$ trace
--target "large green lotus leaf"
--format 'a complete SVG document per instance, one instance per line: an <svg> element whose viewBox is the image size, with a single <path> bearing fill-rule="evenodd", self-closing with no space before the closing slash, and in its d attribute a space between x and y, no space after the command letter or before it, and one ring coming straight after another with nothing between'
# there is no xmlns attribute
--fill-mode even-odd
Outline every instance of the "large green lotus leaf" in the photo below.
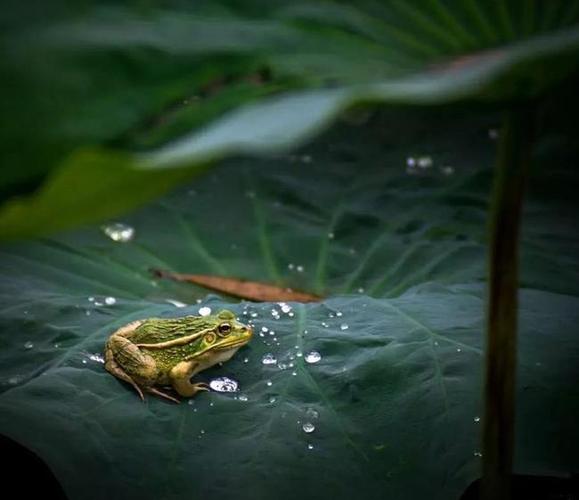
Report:
<svg viewBox="0 0 579 500"><path fill-rule="evenodd" d="M259 162L237 159L215 169L196 182L122 220L136 230L132 241L114 242L97 226L52 238L1 247L0 431L37 452L51 466L70 498L180 498L186 497L249 498L352 498L454 498L480 474L480 393L484 321L484 239L492 151L495 115L475 121L458 111L449 113L388 113L370 118L367 125L343 124L296 154L276 156ZM517 473L565 475L577 468L577 368L578 274L576 220L577 171L572 161L553 162L557 136L540 144L525 218L518 388ZM202 306L216 311L226 306L255 327L255 338L229 362L200 374L200 381L227 376L239 382L240 392L200 394L191 404L176 405L151 397L143 405L133 389L109 375L102 366L103 341L117 328L137 318L196 314ZM331 295L319 304L235 304L184 284L152 279L149 267L266 280ZM268 353L277 358L275 365L261 362ZM307 363L313 350L321 355L319 362ZM362 121L363 115L350 115L350 122Z"/></svg>
<svg viewBox="0 0 579 500"><path fill-rule="evenodd" d="M48 12L42 4L22 10L21 2L11 7L0 38L1 112L11 120L0 134L2 161L11 167L0 176L0 196L5 199L16 194L28 194L41 183L46 187L22 199L7 203L0 214L0 234L5 238L44 234L109 215L100 208L105 204L118 214L162 193L160 189L127 190L122 206L105 199L87 204L83 194L88 190L116 192L123 188L125 169L185 168L236 153L266 154L295 146L321 130L345 110L361 102L428 105L462 101L509 103L539 96L577 69L579 1L515 1L490 3L482 1L357 2L355 7L342 2L302 3L248 1L239 2L197 2L190 8L179 2L167 2L162 9L147 7L138 1L123 7L87 2L78 10L61 1ZM77 184L63 204L54 187L70 176L79 157L77 148L98 148L112 167ZM118 171L113 166L118 155L110 150L149 152L131 159ZM156 185L155 176L149 176L141 184ZM175 186L177 177L164 182Z"/></svg>

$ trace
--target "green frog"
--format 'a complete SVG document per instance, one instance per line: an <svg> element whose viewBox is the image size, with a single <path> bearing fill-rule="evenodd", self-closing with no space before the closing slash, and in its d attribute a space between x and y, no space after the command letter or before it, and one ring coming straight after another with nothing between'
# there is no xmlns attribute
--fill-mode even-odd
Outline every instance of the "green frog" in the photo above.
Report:
<svg viewBox="0 0 579 500"><path fill-rule="evenodd" d="M193 397L197 392L209 390L207 384L190 382L192 376L218 363L228 361L239 348L247 343L252 337L252 328L236 320L234 314L227 310L222 310L215 315L201 316L189 316L171 319L151 318L132 322L115 331L107 340L105 352L105 367L110 373L133 386L144 401L143 391L154 394L178 403L180 401L157 387L161 386L172 386L179 395L185 397Z"/></svg>

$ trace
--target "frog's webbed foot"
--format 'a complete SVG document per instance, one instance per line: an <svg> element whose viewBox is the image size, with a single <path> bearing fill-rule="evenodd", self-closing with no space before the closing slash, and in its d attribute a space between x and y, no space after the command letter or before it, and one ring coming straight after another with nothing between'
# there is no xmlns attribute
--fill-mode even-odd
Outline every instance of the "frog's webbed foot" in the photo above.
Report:
<svg viewBox="0 0 579 500"><path fill-rule="evenodd" d="M184 397L192 397L198 392L206 391L210 391L209 386L204 383L191 383L189 380L183 379L179 380L173 380L173 386L180 395Z"/></svg>
<svg viewBox="0 0 579 500"><path fill-rule="evenodd" d="M146 390L147 392L161 397L171 401L175 403L180 404L180 400L160 390L153 387L147 387Z"/></svg>

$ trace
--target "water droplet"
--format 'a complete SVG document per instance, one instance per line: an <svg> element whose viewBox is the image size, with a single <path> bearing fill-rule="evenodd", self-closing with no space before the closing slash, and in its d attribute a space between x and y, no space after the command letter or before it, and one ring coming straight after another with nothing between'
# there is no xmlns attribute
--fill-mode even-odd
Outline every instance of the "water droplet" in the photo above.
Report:
<svg viewBox="0 0 579 500"><path fill-rule="evenodd" d="M175 306L176 307L180 308L185 307L188 305L184 303L173 299L166 299L166 302Z"/></svg>
<svg viewBox="0 0 579 500"><path fill-rule="evenodd" d="M492 128L488 130L488 136L491 140L495 140L498 139L499 135L499 133L498 129L497 129Z"/></svg>
<svg viewBox="0 0 579 500"><path fill-rule="evenodd" d="M479 423L481 419L480 418L479 416L475 416L473 420L475 423Z"/></svg>
<svg viewBox="0 0 579 500"><path fill-rule="evenodd" d="M340 311L336 311L336 313L335 313L337 317L339 317L343 316L343 313Z"/></svg>
<svg viewBox="0 0 579 500"><path fill-rule="evenodd" d="M413 157L409 157L406 159L406 163L407 167L415 167L416 165L416 159Z"/></svg>
<svg viewBox="0 0 579 500"><path fill-rule="evenodd" d="M461 348L457 348L456 351L457 352L462 352L462 349Z"/></svg>
<svg viewBox="0 0 579 500"><path fill-rule="evenodd" d="M202 316L207 316L211 314L211 308L206 306L199 308L199 315Z"/></svg>
<svg viewBox="0 0 579 500"><path fill-rule="evenodd" d="M33 342L29 341L28 341L24 344L24 348L27 349L32 349L34 346Z"/></svg>
<svg viewBox="0 0 579 500"><path fill-rule="evenodd" d="M87 364L87 360L86 359L82 359L82 364Z"/></svg>
<svg viewBox="0 0 579 500"><path fill-rule="evenodd" d="M313 443L312 445L311 443L307 445L307 449L309 450L313 450L314 448Z"/></svg>
<svg viewBox="0 0 579 500"><path fill-rule="evenodd" d="M281 309L283 313L289 313L291 310L291 306L285 303L279 303Z"/></svg>
<svg viewBox="0 0 579 500"><path fill-rule="evenodd" d="M328 239L333 239L335 238L335 234L333 232L329 232L327 236L328 236Z"/></svg>
<svg viewBox="0 0 579 500"><path fill-rule="evenodd" d="M288 366L284 363L280 363L279 362L278 367L281 370L285 370L287 367Z"/></svg>
<svg viewBox="0 0 579 500"><path fill-rule="evenodd" d="M89 298L88 296L88 301L90 302L94 302L95 300L95 298L91 296Z"/></svg>
<svg viewBox="0 0 579 500"><path fill-rule="evenodd" d="M297 272L301 272L300 273L304 272L304 266L300 265L299 264L296 268Z"/></svg>
<svg viewBox="0 0 579 500"><path fill-rule="evenodd" d="M253 191L246 191L246 196L250 199L254 199L255 197L255 192Z"/></svg>
<svg viewBox="0 0 579 500"><path fill-rule="evenodd" d="M454 172L455 171L453 167L447 165L442 167L441 168L440 170L443 175L448 176L452 175Z"/></svg>
<svg viewBox="0 0 579 500"><path fill-rule="evenodd" d="M112 305L116 304L117 301L115 297L109 296L104 299L106 305Z"/></svg>
<svg viewBox="0 0 579 500"><path fill-rule="evenodd" d="M346 330L350 327L346 324L344 323L340 325L340 329L342 330Z"/></svg>
<svg viewBox="0 0 579 500"><path fill-rule="evenodd" d="M248 401L248 397L247 396L242 394L238 398L239 400L244 402Z"/></svg>
<svg viewBox="0 0 579 500"><path fill-rule="evenodd" d="M11 385L15 385L18 384L21 379L21 377L17 376L13 376L8 379L8 383Z"/></svg>
<svg viewBox="0 0 579 500"><path fill-rule="evenodd" d="M365 290L363 290L365 289L361 287L359 288L358 288L357 292L361 294L363 294Z"/></svg>
<svg viewBox="0 0 579 500"><path fill-rule="evenodd" d="M205 430L203 429L201 429L200 432L200 434L205 434Z"/></svg>
<svg viewBox="0 0 579 500"><path fill-rule="evenodd" d="M291 310L288 314L289 317L294 317L294 312L292 311Z"/></svg>
<svg viewBox="0 0 579 500"><path fill-rule="evenodd" d="M88 316L92 315L91 314L91 311L87 310L86 312L85 310L85 315Z"/></svg>
<svg viewBox="0 0 579 500"><path fill-rule="evenodd" d="M266 353L262 358L262 364L267 365L272 365L277 363L277 360L272 353Z"/></svg>
<svg viewBox="0 0 579 500"><path fill-rule="evenodd" d="M417 159L417 163L418 167L425 169L432 167L433 163L432 158L429 156L422 156Z"/></svg>
<svg viewBox="0 0 579 500"><path fill-rule="evenodd" d="M306 362L311 364L319 362L321 360L321 356L319 352L315 351L310 351L304 358Z"/></svg>
<svg viewBox="0 0 579 500"><path fill-rule="evenodd" d="M477 451L476 451L472 454L476 457L481 457L483 456L481 452Z"/></svg>
<svg viewBox="0 0 579 500"><path fill-rule="evenodd" d="M101 354L96 353L94 354L89 355L89 359L92 361L104 364L105 361Z"/></svg>
<svg viewBox="0 0 579 500"><path fill-rule="evenodd" d="M271 387L272 386L272 382L268 380L267 383L266 381L267 386Z"/></svg>
<svg viewBox="0 0 579 500"><path fill-rule="evenodd" d="M210 381L209 385L212 390L219 392L236 392L238 389L238 382L234 380L227 377L219 377Z"/></svg>
<svg viewBox="0 0 579 500"><path fill-rule="evenodd" d="M269 333L270 336L274 336L275 335L275 331L271 330Z"/></svg>
<svg viewBox="0 0 579 500"><path fill-rule="evenodd" d="M272 404L276 402L276 397L272 396L271 396L268 401L269 401L270 404Z"/></svg>
<svg viewBox="0 0 579 500"><path fill-rule="evenodd" d="M304 163L311 163L312 161L312 157L309 155L302 155L301 157L301 161Z"/></svg>
<svg viewBox="0 0 579 500"><path fill-rule="evenodd" d="M261 326L261 331L263 332L267 332L269 331L268 327L264 326L262 328Z"/></svg>
<svg viewBox="0 0 579 500"><path fill-rule="evenodd" d="M293 263L289 263L288 265L288 269L291 270L293 270L295 266L294 265Z"/></svg>
<svg viewBox="0 0 579 500"><path fill-rule="evenodd" d="M60 344L59 343L55 343L54 342L53 347L56 349L60 348Z"/></svg>
<svg viewBox="0 0 579 500"><path fill-rule="evenodd" d="M297 372L295 371L293 371L292 374L292 376L297 376Z"/></svg>
<svg viewBox="0 0 579 500"><path fill-rule="evenodd" d="M258 315L257 312L251 312L250 315L251 318L255 318L259 316Z"/></svg>
<svg viewBox="0 0 579 500"><path fill-rule="evenodd" d="M310 422L305 422L302 427L303 431L306 433L312 433L315 429L315 425Z"/></svg>
<svg viewBox="0 0 579 500"><path fill-rule="evenodd" d="M310 420L314 420L318 418L319 418L319 413L313 408L308 408L306 411L306 415Z"/></svg>
<svg viewBox="0 0 579 500"><path fill-rule="evenodd" d="M297 352L296 354L296 358L297 357L299 358L303 356L302 352Z"/></svg>
<svg viewBox="0 0 579 500"><path fill-rule="evenodd" d="M128 225L121 223L112 223L101 227L102 231L111 239L116 242L125 243L131 241L134 237L135 233L135 229Z"/></svg>

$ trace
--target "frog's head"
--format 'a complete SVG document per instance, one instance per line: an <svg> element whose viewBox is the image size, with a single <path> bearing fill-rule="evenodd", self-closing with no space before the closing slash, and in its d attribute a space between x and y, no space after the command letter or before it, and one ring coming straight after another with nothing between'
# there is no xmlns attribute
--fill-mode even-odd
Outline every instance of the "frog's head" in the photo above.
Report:
<svg viewBox="0 0 579 500"><path fill-rule="evenodd" d="M234 313L228 310L223 310L210 318L213 327L203 335L200 347L200 352L226 352L231 355L250 340L253 334L251 327L236 320Z"/></svg>

